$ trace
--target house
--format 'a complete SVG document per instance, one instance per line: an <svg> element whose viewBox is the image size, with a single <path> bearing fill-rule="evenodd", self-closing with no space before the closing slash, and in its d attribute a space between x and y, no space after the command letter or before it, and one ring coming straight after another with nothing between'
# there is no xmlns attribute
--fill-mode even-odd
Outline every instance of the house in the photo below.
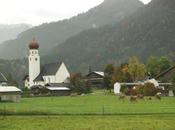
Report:
<svg viewBox="0 0 175 130"><path fill-rule="evenodd" d="M96 71L91 71L93 72L88 72L90 73L86 75L85 78L90 86L97 88L103 88L104 86L104 72Z"/></svg>
<svg viewBox="0 0 175 130"><path fill-rule="evenodd" d="M47 96L66 96L70 95L71 89L70 91L69 84L64 83L60 84L54 83L49 83L48 85L47 83L45 87L39 85L35 85L31 87L31 91L33 95L37 95L40 96L38 95L44 96L42 95Z"/></svg>
<svg viewBox="0 0 175 130"><path fill-rule="evenodd" d="M7 84L7 79L0 71L0 86L8 85Z"/></svg>
<svg viewBox="0 0 175 130"><path fill-rule="evenodd" d="M60 62L47 64L42 67L40 65L39 47L39 44L33 39L31 43L29 45L29 54L28 58L29 68L29 74L25 76L23 80L26 88L31 89L33 86L46 87L46 84L54 84L69 83L70 74L64 62ZM56 89L57 91L61 91L62 90ZM68 87L67 89L69 89Z"/></svg>
<svg viewBox="0 0 175 130"><path fill-rule="evenodd" d="M156 76L156 78L158 81L163 83L162 86L168 88L169 92L169 96L174 96L175 94L175 87L174 89L175 83L173 83L173 80L175 80L175 66L174 66L168 69Z"/></svg>
<svg viewBox="0 0 175 130"><path fill-rule="evenodd" d="M175 66L172 67L157 75L155 78L161 82L171 82L174 77L175 80Z"/></svg>
<svg viewBox="0 0 175 130"><path fill-rule="evenodd" d="M1 86L0 89L0 101L6 101L19 102L21 99L21 90L16 87L12 86Z"/></svg>

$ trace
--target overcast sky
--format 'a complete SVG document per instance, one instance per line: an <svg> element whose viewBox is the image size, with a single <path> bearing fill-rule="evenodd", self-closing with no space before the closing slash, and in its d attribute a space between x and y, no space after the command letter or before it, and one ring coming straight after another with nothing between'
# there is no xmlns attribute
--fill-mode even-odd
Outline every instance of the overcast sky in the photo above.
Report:
<svg viewBox="0 0 175 130"><path fill-rule="evenodd" d="M43 23L46 22L57 21L62 19L71 17L78 14L79 13L85 12L91 8L103 2L103 0L2 0L0 6L0 24L12 24L25 23L34 25L38 25ZM140 0L143 1L145 3L147 3L152 0Z"/></svg>

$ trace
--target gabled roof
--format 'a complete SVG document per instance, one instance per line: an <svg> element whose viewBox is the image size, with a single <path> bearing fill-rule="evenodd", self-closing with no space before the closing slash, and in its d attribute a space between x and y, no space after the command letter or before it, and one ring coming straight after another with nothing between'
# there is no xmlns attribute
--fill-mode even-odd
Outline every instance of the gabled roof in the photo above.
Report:
<svg viewBox="0 0 175 130"><path fill-rule="evenodd" d="M68 87L70 85L67 83L49 83L44 86L48 87Z"/></svg>
<svg viewBox="0 0 175 130"><path fill-rule="evenodd" d="M99 75L104 76L104 72L96 71L92 71L95 73Z"/></svg>
<svg viewBox="0 0 175 130"><path fill-rule="evenodd" d="M164 76L170 72L175 69L175 66L174 66L170 68L161 73L154 78L158 79Z"/></svg>
<svg viewBox="0 0 175 130"><path fill-rule="evenodd" d="M5 76L0 72L0 82L7 82L7 80Z"/></svg>
<svg viewBox="0 0 175 130"><path fill-rule="evenodd" d="M62 63L62 62L58 63L53 63L44 65L44 67L42 67L41 72L35 79L34 81L44 81L43 76L55 75L60 67Z"/></svg>
<svg viewBox="0 0 175 130"><path fill-rule="evenodd" d="M41 72L43 76L54 75L55 75L61 65L62 62L58 63L55 63L47 64L43 67Z"/></svg>
<svg viewBox="0 0 175 130"><path fill-rule="evenodd" d="M11 92L21 92L21 90L16 87L12 86L6 86L8 87L4 86L2 87L0 87L0 93Z"/></svg>
<svg viewBox="0 0 175 130"><path fill-rule="evenodd" d="M104 77L104 72L97 71L93 71L91 72L85 76L90 76L91 74L95 74L101 76L99 77Z"/></svg>
<svg viewBox="0 0 175 130"><path fill-rule="evenodd" d="M45 87L49 90L54 91L69 91L70 89L71 88L63 87Z"/></svg>

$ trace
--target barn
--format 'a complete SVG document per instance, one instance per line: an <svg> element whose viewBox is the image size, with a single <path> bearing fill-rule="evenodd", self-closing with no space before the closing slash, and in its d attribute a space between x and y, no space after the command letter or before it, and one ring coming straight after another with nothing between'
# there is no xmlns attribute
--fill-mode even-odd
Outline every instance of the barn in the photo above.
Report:
<svg viewBox="0 0 175 130"><path fill-rule="evenodd" d="M93 87L101 89L102 88L104 88L104 72L94 71L92 72L90 72L90 73L86 75L86 80L87 80L89 85Z"/></svg>
<svg viewBox="0 0 175 130"><path fill-rule="evenodd" d="M21 98L21 92L22 94L21 90L16 87L12 86L7 86L9 87L4 86L2 87L0 87L0 101L9 101L16 102L20 102Z"/></svg>

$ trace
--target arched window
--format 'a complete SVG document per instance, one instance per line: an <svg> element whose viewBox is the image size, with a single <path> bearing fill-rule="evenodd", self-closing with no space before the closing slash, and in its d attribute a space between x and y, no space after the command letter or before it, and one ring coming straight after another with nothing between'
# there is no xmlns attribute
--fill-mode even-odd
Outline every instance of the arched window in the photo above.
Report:
<svg viewBox="0 0 175 130"><path fill-rule="evenodd" d="M35 58L35 62L36 61L39 59Z"/></svg>

